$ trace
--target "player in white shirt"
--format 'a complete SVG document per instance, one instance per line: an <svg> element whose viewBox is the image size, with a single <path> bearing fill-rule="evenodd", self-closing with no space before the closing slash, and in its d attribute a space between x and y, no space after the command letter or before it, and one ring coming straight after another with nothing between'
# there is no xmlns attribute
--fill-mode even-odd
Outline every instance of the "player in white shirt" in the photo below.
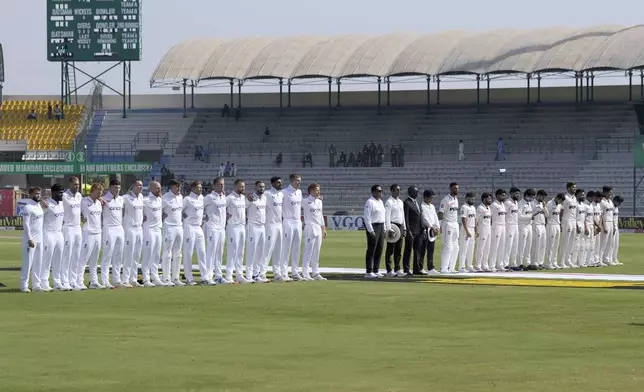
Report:
<svg viewBox="0 0 644 392"><path fill-rule="evenodd" d="M532 251L532 263L539 269L543 269L543 265L545 260L547 236L546 226L546 222L548 215L548 211L546 207L545 199L547 196L547 192L541 189L536 192L536 199L532 201L533 218L532 223L533 232Z"/></svg>
<svg viewBox="0 0 644 392"><path fill-rule="evenodd" d="M488 262L490 252L491 240L491 227L492 213L490 207L492 203L492 195L486 192L481 195L481 203L476 210L476 219L475 230L477 239L476 250L476 261L475 272L480 272L492 269Z"/></svg>
<svg viewBox="0 0 644 392"><path fill-rule="evenodd" d="M204 211L206 222L205 226L206 246L206 265L207 273L206 280L214 281L219 284L231 283L224 278L222 272L222 263L224 248L226 241L226 208L225 181L223 177L218 177L213 181L214 187L212 192L204 198Z"/></svg>
<svg viewBox="0 0 644 392"><path fill-rule="evenodd" d="M266 233L266 237L264 253L265 258L260 275L263 279L267 279L265 275L269 263L272 257L273 262L272 267L275 282L285 282L291 280L288 275L288 265L282 257L283 234L282 215L283 196L282 187L282 181L280 177L274 177L270 179L272 187L264 194L267 199L266 218L266 224L265 229Z"/></svg>
<svg viewBox="0 0 644 392"><path fill-rule="evenodd" d="M441 253L441 273L455 273L456 263L459 251L459 237L458 214L459 208L458 197L459 185L456 182L450 183L450 194L444 197L440 204L438 212L438 216L441 223L441 230L443 242L443 249Z"/></svg>
<svg viewBox="0 0 644 392"><path fill-rule="evenodd" d="M77 275L81 261L82 232L81 229L81 206L82 196L80 192L80 184L79 179L72 176L69 180L69 188L64 194L63 198L64 220L63 232L64 242L63 253L60 268L60 273L57 277L55 272L53 272L54 285L62 285L63 288L69 290L74 282L82 282L84 279L84 269L82 272L83 276L79 277Z"/></svg>
<svg viewBox="0 0 644 392"><path fill-rule="evenodd" d="M18 203L21 208L20 214L23 219L23 232L22 259L20 289L22 293L29 293L29 279L33 265L42 265L43 243L43 223L44 213L40 204L41 196L41 187L33 187L29 189L29 199L21 199Z"/></svg>
<svg viewBox="0 0 644 392"><path fill-rule="evenodd" d="M420 254L418 262L419 262L421 269L421 274L434 275L440 274L435 268L434 261L435 242L440 231L440 222L434 206L432 202L436 192L430 189L423 192L423 203L421 203L421 221L427 232L427 238L422 241ZM425 255L427 255L426 260L427 269L424 268L425 262ZM398 276L407 276L398 274Z"/></svg>
<svg viewBox="0 0 644 392"><path fill-rule="evenodd" d="M476 221L476 207L474 206L475 200L474 194L470 192L465 195L466 202L462 205L459 213L461 224L460 233L459 272L461 273L474 272L473 264L475 245Z"/></svg>
<svg viewBox="0 0 644 392"><path fill-rule="evenodd" d="M567 192L563 201L560 214L561 224L561 242L560 261L559 265L563 268L572 268L572 256L577 224L576 225L578 203L575 196L576 188L576 184L573 182L567 182Z"/></svg>
<svg viewBox="0 0 644 392"><path fill-rule="evenodd" d="M561 222L560 217L562 209L562 204L565 198L564 193L559 193L551 200L546 205L547 214L546 231L547 238L546 241L546 255L545 268L549 270L563 268L563 266L557 262L558 258L559 245L561 234Z"/></svg>
<svg viewBox="0 0 644 392"><path fill-rule="evenodd" d="M572 261L572 267L575 268L585 267L583 260L584 249L586 245L586 237L589 231L586 224L586 215L587 209L585 203L585 191L582 189L577 189L575 195L577 202L577 209L576 232L574 239Z"/></svg>
<svg viewBox="0 0 644 392"><path fill-rule="evenodd" d="M163 203L160 183L156 181L152 181L149 185L149 194L143 200L144 209L143 210L144 217L143 230L143 251L141 267L142 273L142 278L144 287L163 287L166 285L161 280L158 273L161 258L162 238L162 229Z"/></svg>
<svg viewBox="0 0 644 392"><path fill-rule="evenodd" d="M102 184L92 184L90 191L90 196L83 199L81 203L81 212L85 222L82 229L83 233L83 239L81 261L78 271L79 284L84 280L84 271L86 266L89 265L89 289L105 289L105 286L99 283L97 268L97 264L101 247L102 239L102 231L101 226L103 210L103 203L100 199L104 189Z"/></svg>
<svg viewBox="0 0 644 392"><path fill-rule="evenodd" d="M372 197L369 198L365 204L363 217L367 239L367 249L365 257L366 261L366 273L364 277L367 279L376 279L382 277L378 272L382 255L385 235L384 230L384 225L386 212L381 197L382 193L382 189L380 185L373 185L371 188Z"/></svg>
<svg viewBox="0 0 644 392"><path fill-rule="evenodd" d="M513 270L536 269L536 264L531 266L533 263L531 260L531 252L533 232L532 227L533 213L532 202L537 194L532 188L525 190L523 197L518 204L518 214L519 231L517 257L517 262L518 266L512 268Z"/></svg>
<svg viewBox="0 0 644 392"><path fill-rule="evenodd" d="M506 208L504 202L506 198L506 192L502 189L497 189L495 193L495 201L491 204L490 208L492 216L491 221L492 225L491 233L490 250L487 269L484 265L482 269L486 272L496 272L497 270L502 271L506 268L504 267L505 259L505 252L506 248L505 244L506 238Z"/></svg>
<svg viewBox="0 0 644 392"><path fill-rule="evenodd" d="M304 249L302 263L302 275L305 280L315 280L322 281L327 280L318 272L319 265L320 253L322 242L326 237L326 227L323 214L323 205L320 194L320 184L313 183L308 186L308 196L303 200L304 232ZM309 273L309 266L311 270Z"/></svg>
<svg viewBox="0 0 644 392"><path fill-rule="evenodd" d="M586 195L586 200L584 201L585 217L585 224L587 231L584 235L583 244L583 248L579 258L580 263L587 267L594 266L594 252L595 234L596 230L594 222L594 204L595 192L591 190Z"/></svg>
<svg viewBox="0 0 644 392"><path fill-rule="evenodd" d="M246 199L244 195L245 187L245 183L242 179L235 180L235 190L227 196L226 200L227 222L226 233L228 246L227 247L227 256L226 281L233 281L233 272L235 272L236 278L235 282L244 284L248 283L252 283L252 280L246 279L243 275L244 247L246 234L245 228L246 222Z"/></svg>
<svg viewBox="0 0 644 392"><path fill-rule="evenodd" d="M63 227L64 212L63 199L64 188L60 184L56 184L51 187L51 198L48 200L41 200L40 204L44 212L44 243L42 260L42 264L33 264L33 270L32 285L35 291L52 291L49 285L50 267L60 277L64 243L64 239L62 231ZM73 280L70 285L77 291L86 289L83 284L79 285ZM56 290L65 290L62 286L58 285ZM70 276L76 276L76 274L70 274Z"/></svg>
<svg viewBox="0 0 644 392"><path fill-rule="evenodd" d="M143 287L137 280L139 262L141 258L143 242L143 220L144 198L142 193L143 183L136 179L132 184L129 192L123 196L124 206L124 212L123 225L125 237L125 243L123 261L123 273L122 280L123 286L127 288L138 287Z"/></svg>
<svg viewBox="0 0 644 392"><path fill-rule="evenodd" d="M603 189L603 198L601 202L601 225L602 231L600 234L600 242L601 240L599 260L602 264L609 265L614 265L612 258L613 256L613 238L615 234L614 205L612 201L612 187L604 186Z"/></svg>
<svg viewBox="0 0 644 392"><path fill-rule="evenodd" d="M521 194L520 190L513 186L510 190L510 198L505 201L504 203L506 211L506 230L505 257L503 265L503 270L506 270L510 268L516 270L518 266L517 259L519 240L519 225L518 217L519 213L518 204Z"/></svg>
<svg viewBox="0 0 644 392"><path fill-rule="evenodd" d="M181 260L181 252L183 240L182 216L183 204L183 197L180 193L180 183L174 179L170 181L169 191L163 195L162 199L163 207L163 240L162 249L163 255L162 259L163 281L165 285L170 287L177 286L185 286L185 284L179 280L179 272Z"/></svg>
<svg viewBox="0 0 644 392"><path fill-rule="evenodd" d="M283 212L283 228L284 232L282 246L282 263L287 266L290 256L291 264L291 275L293 280L301 281L304 280L299 272L299 265L302 237L301 209L302 205L302 193L300 189L301 181L301 177L296 174L290 174L290 185L282 191L283 195L282 214Z"/></svg>
<svg viewBox="0 0 644 392"><path fill-rule="evenodd" d="M619 244L619 238L620 234L619 229L619 209L618 207L622 204L624 200L622 196L618 195L613 198L613 203L615 208L614 211L614 234L612 248L613 246L613 255L612 260L615 265L623 265L623 263L619 262L618 258Z"/></svg>
<svg viewBox="0 0 644 392"><path fill-rule="evenodd" d="M250 280L256 283L267 283L268 280L260 276L261 271L265 258L264 254L266 233L265 229L266 219L266 209L267 199L264 195L265 189L265 183L262 181L255 181L255 190L251 201L246 200L247 217L246 238L246 279Z"/></svg>
<svg viewBox="0 0 644 392"><path fill-rule="evenodd" d="M601 237L602 228L601 223L602 213L601 202L603 198L603 195L601 191L595 191L595 197L593 210L594 214L595 234L594 242L593 261L593 265L598 266L603 266L600 259Z"/></svg>
<svg viewBox="0 0 644 392"><path fill-rule="evenodd" d="M400 187L397 183L390 186L391 197L385 203L385 232L388 234L393 233L392 226L397 226L401 234L400 239L394 243L387 242L385 253L385 264L387 271L387 275L391 277L404 277L407 275L400 267L401 256L403 240L406 236L406 231L404 209L404 204L400 197ZM393 257L393 269L392 266L392 255Z"/></svg>
<svg viewBox="0 0 644 392"><path fill-rule="evenodd" d="M110 265L112 268L112 274L115 286L122 287L121 276L120 276L123 258L124 248L123 211L124 204L123 197L120 196L121 185L120 181L114 179L110 181L109 190L103 198L103 234L102 232L103 248L101 262L101 275L102 285L109 289L114 288L110 282L109 277Z"/></svg>
<svg viewBox="0 0 644 392"><path fill-rule="evenodd" d="M196 250L198 264L201 276L201 284L206 285L216 285L214 281L208 278L209 273L206 262L206 257L205 236L202 228L204 211L204 198L202 194L202 183L194 180L191 184L191 193L183 199L183 214L184 218L183 223L184 236L183 255L183 264L184 272L188 285L197 285L193 278L192 267L192 257Z"/></svg>

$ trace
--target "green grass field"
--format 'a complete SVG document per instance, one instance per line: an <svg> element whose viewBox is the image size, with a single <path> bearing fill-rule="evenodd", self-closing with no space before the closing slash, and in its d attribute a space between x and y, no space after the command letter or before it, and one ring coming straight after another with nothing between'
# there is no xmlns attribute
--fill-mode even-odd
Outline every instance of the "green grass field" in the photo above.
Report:
<svg viewBox="0 0 644 392"><path fill-rule="evenodd" d="M642 345L644 337L643 291L634 290L481 286L336 281L257 285L20 294L14 291L18 288L19 272L0 270L0 281L8 287L0 289L0 391L296 391L641 391L644 380ZM322 266L363 267L364 233L332 232L322 248ZM621 260L625 266L576 270L569 272L644 274L644 262L641 257L643 235L622 235ZM20 266L19 238L0 232L0 268Z"/></svg>

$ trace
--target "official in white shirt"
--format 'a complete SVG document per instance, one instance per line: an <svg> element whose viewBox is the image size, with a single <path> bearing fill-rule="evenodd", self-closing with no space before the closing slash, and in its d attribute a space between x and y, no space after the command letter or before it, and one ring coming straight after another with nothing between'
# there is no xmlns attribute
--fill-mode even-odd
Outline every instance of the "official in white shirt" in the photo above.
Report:
<svg viewBox="0 0 644 392"><path fill-rule="evenodd" d="M222 272L222 264L225 242L226 244L226 206L225 181L223 177L218 177L213 181L214 187L212 192L204 198L204 211L206 222L205 226L206 246L206 266L208 273L205 279L215 281L216 284L232 283L224 278Z"/></svg>
<svg viewBox="0 0 644 392"><path fill-rule="evenodd" d="M397 183L390 186L391 197L385 203L385 231L388 236L392 231L392 226L397 226L401 234L399 240L394 243L387 242L385 254L385 264L388 276L392 277L396 276L403 277L407 275L404 271L402 271L400 266L403 241L406 235L406 229L404 215L404 204L400 197L401 188ZM393 257L393 269L392 266L392 255Z"/></svg>
<svg viewBox="0 0 644 392"><path fill-rule="evenodd" d="M485 270L491 270L492 266L488 263L490 253L491 239L491 227L492 213L490 207L492 203L492 195L486 192L481 195L481 204L477 207L476 214L476 221L475 232L477 238L476 249L476 261L475 272L481 272Z"/></svg>
<svg viewBox="0 0 644 392"><path fill-rule="evenodd" d="M548 211L546 207L545 199L547 196L547 192L541 189L537 191L535 200L532 201L533 219L532 223L533 227L532 256L532 261L537 268L542 269L544 264L546 249L547 235L546 226L546 222L548 215Z"/></svg>
<svg viewBox="0 0 644 392"><path fill-rule="evenodd" d="M149 193L143 200L144 208L143 212L144 216L143 231L143 253L141 266L143 283L144 287L164 287L165 285L160 278L158 272L161 258L162 238L162 229L163 203L160 183L156 181L152 181L149 185Z"/></svg>
<svg viewBox="0 0 644 392"><path fill-rule="evenodd" d="M509 268L516 269L518 266L517 259L519 240L519 223L518 216L519 212L518 205L521 194L520 190L513 186L510 190L510 198L504 202L506 213L506 229L505 257L503 265L503 271Z"/></svg>
<svg viewBox="0 0 644 392"><path fill-rule="evenodd" d="M615 208L613 216L614 220L614 229L613 227L614 232L612 248L613 248L613 255L612 260L615 265L624 265L618 259L619 243L620 234L619 229L619 207L624 201L624 197L618 195L613 198L613 203Z"/></svg>
<svg viewBox="0 0 644 392"><path fill-rule="evenodd" d="M261 277L260 274L265 257L264 253L266 232L265 233L267 199L264 195L265 189L265 183L262 181L256 181L252 201L246 200L247 217L246 238L246 279L258 283L268 283L267 279Z"/></svg>
<svg viewBox="0 0 644 392"><path fill-rule="evenodd" d="M532 203L536 195L535 189L528 188L524 193L523 198L519 201L518 206L519 239L518 243L517 260L518 267L511 267L514 271L532 269L537 269L536 266L531 259L531 255L533 236L533 229L532 225L534 212L533 211Z"/></svg>
<svg viewBox="0 0 644 392"><path fill-rule="evenodd" d="M473 264L475 245L476 221L475 195L470 192L465 195L466 202L461 207L459 216L461 223L460 231L459 258L459 272L462 273L475 272Z"/></svg>
<svg viewBox="0 0 644 392"><path fill-rule="evenodd" d="M51 291L49 283L50 269L53 269L54 275L58 275L58 282L60 280L64 243L64 239L62 231L64 215L63 198L64 188L59 184L54 184L51 188L51 198L40 202L44 212L43 224L44 226L44 244L42 260L42 265L34 264L33 269L32 285L35 291ZM73 281L69 283L74 289L79 291L87 288L83 285ZM65 290L61 285L57 285L56 290ZM70 276L76 276L76 274L70 274Z"/></svg>
<svg viewBox="0 0 644 392"><path fill-rule="evenodd" d="M578 204L575 196L576 188L576 184L573 182L567 182L567 192L563 201L560 215L561 223L561 235L560 266L563 268L572 268L572 256L577 224L576 224Z"/></svg>
<svg viewBox="0 0 644 392"><path fill-rule="evenodd" d="M121 276L121 270L123 258L124 246L123 213L124 202L122 196L120 196L121 185L120 181L114 179L110 181L108 193L103 197L103 231L102 235L103 243L103 250L101 262L101 274L102 284L109 289L114 288L109 280L109 271L111 266L114 283L116 287L122 287Z"/></svg>
<svg viewBox="0 0 644 392"><path fill-rule="evenodd" d="M296 174L290 174L290 185L282 191L283 195L283 202L282 206L283 218L283 228L284 232L282 246L282 263L287 266L290 256L291 264L291 275L293 280L302 281L303 279L299 272L299 265L302 237L301 206L302 204L302 193L300 189L301 181L301 177Z"/></svg>
<svg viewBox="0 0 644 392"><path fill-rule="evenodd" d="M613 238L615 234L615 228L614 213L615 207L612 201L612 187L604 186L602 192L604 197L601 202L602 217L602 221L601 225L602 229L602 233L600 233L600 239L601 243L600 248L600 255L599 257L601 262L606 265L613 265L612 256L613 258Z"/></svg>
<svg viewBox="0 0 644 392"><path fill-rule="evenodd" d="M502 189L497 189L495 193L495 201L490 205L491 215L491 239L490 250L487 269L484 265L482 269L486 272L496 272L497 270L502 271L505 269L505 254L506 248L505 244L506 238L506 208L504 203L506 198L506 192Z"/></svg>
<svg viewBox="0 0 644 392"><path fill-rule="evenodd" d="M458 214L459 208L458 197L459 185L456 182L450 183L450 194L444 197L440 204L438 212L438 216L441 223L441 230L443 242L443 249L441 253L441 273L455 273L456 263L459 251L459 237Z"/></svg>
<svg viewBox="0 0 644 392"><path fill-rule="evenodd" d="M313 183L308 186L308 196L303 201L304 231L304 248L302 264L302 275L305 280L315 280L322 281L327 280L319 272L319 264L321 245L327 234L323 213L323 204L321 199L320 184Z"/></svg>
<svg viewBox="0 0 644 392"><path fill-rule="evenodd" d="M372 279L382 277L378 272L383 250L385 232L384 231L385 214L386 214L385 208L381 198L382 193L382 189L380 185L372 185L371 190L372 196L366 202L363 215L367 239L366 264L366 270L365 279Z"/></svg>
<svg viewBox="0 0 644 392"><path fill-rule="evenodd" d="M180 192L180 188L181 184L176 180L172 179L169 183L169 191L163 195L162 199L163 207L163 241L162 248L163 256L162 260L163 280L166 286L185 286L185 284L179 280L181 260L181 252L183 240L182 216L183 204L183 197Z"/></svg>
<svg viewBox="0 0 644 392"><path fill-rule="evenodd" d="M577 202L577 208L576 231L573 244L572 267L575 268L585 267L584 261L583 259L584 249L586 245L586 236L589 230L586 224L586 217L587 209L585 203L585 191L582 189L577 189L575 195Z"/></svg>
<svg viewBox="0 0 644 392"><path fill-rule="evenodd" d="M563 268L563 265L558 264L558 255L561 232L561 221L560 217L562 209L562 204L565 199L565 195L563 193L559 193L551 200L546 205L547 214L546 231L547 236L546 245L546 258L545 267L550 270Z"/></svg>
<svg viewBox="0 0 644 392"><path fill-rule="evenodd" d="M79 268L79 282L83 282L85 267L89 267L89 289L105 289L106 287L99 283L97 270L97 266L102 240L102 231L101 226L103 210L103 206L100 198L104 190L103 185L99 184L92 184L90 191L90 196L83 199L81 203L81 212L85 222L82 229L83 233L83 239L81 261Z"/></svg>
<svg viewBox="0 0 644 392"><path fill-rule="evenodd" d="M246 222L246 199L244 195L245 187L245 183L242 179L235 180L235 190L227 196L226 201L227 218L228 218L226 230L227 240L227 256L226 281L233 281L233 270L236 276L235 282L244 284L253 282L252 280L246 279L243 275L244 247L246 234L245 228Z"/></svg>
<svg viewBox="0 0 644 392"><path fill-rule="evenodd" d="M434 260L435 242L440 231L440 222L434 206L432 203L435 195L434 191L430 189L423 192L423 202L421 205L421 220L423 225L426 229L427 235L422 244L419 258L419 262L421 270L420 273L429 275L440 274L435 270ZM427 269L424 268L425 262L425 254Z"/></svg>
<svg viewBox="0 0 644 392"><path fill-rule="evenodd" d="M123 262L123 273L122 280L123 286L127 288L138 287L144 287L137 281L138 273L138 267L142 252L143 240L143 231L142 227L143 223L144 198L142 194L143 183L136 179L132 184L129 192L123 196L124 204L124 215L123 224L125 237L125 242Z"/></svg>
<svg viewBox="0 0 644 392"><path fill-rule="evenodd" d="M54 272L54 285L62 285L63 288L69 290L74 282L83 281L85 276L76 276L77 272L81 263L81 248L82 242L81 219L81 206L82 196L80 192L80 183L78 177L71 177L69 180L69 188L65 193L63 197L64 223L63 230L64 244L59 277Z"/></svg>
<svg viewBox="0 0 644 392"><path fill-rule="evenodd" d="M33 265L41 265L43 252L43 223L44 213L40 204L41 196L41 187L33 187L29 189L29 199L21 199L18 203L21 208L20 213L23 220L23 232L22 259L20 289L22 293L29 293L29 279Z"/></svg>
<svg viewBox="0 0 644 392"><path fill-rule="evenodd" d="M271 177L271 183L272 187L264 194L267 199L266 218L266 224L265 229L266 233L266 237L264 253L265 258L260 275L263 279L267 279L265 274L272 257L272 268L275 282L284 282L292 280L288 275L288 265L282 257L282 241L283 237L282 212L283 201L282 182L281 177Z"/></svg>
<svg viewBox="0 0 644 392"><path fill-rule="evenodd" d="M192 257L196 250L198 264L201 276L201 284L206 285L213 285L217 284L213 280L207 279L209 273L206 262L206 257L205 236L202 228L204 211L204 198L202 194L202 183L194 180L191 184L191 193L183 199L183 214L184 218L183 223L184 236L183 255L183 267L185 276L188 284L193 286L197 284L194 279L192 271Z"/></svg>

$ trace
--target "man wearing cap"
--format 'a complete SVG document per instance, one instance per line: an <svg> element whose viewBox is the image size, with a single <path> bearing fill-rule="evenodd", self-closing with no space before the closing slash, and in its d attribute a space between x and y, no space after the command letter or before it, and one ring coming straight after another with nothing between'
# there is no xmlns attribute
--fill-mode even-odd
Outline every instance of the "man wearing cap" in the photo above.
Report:
<svg viewBox="0 0 644 392"><path fill-rule="evenodd" d="M431 275L438 274L434 265L434 258L435 242L440 229L440 225L436 210L432 202L435 195L434 190L425 190L423 194L423 202L421 205L421 216L424 228L427 232L421 248L419 260L421 271L421 273ZM427 269L423 269L424 265L425 253L427 256Z"/></svg>
<svg viewBox="0 0 644 392"><path fill-rule="evenodd" d="M367 201L365 205L363 218L367 237L366 266L366 270L365 279L373 279L383 277L383 275L378 273L385 234L384 232L385 208L381 199L382 189L380 185L372 185L371 190L372 195Z"/></svg>
<svg viewBox="0 0 644 392"><path fill-rule="evenodd" d="M399 197L400 193L400 186L396 184L391 184L390 189L391 195L385 204L385 229L387 236L391 236L394 232L392 228L394 226L398 228L400 235L397 241L387 243L385 255L385 262L388 276L392 277L396 276L401 277L406 276L406 273L400 269L401 254L403 241L406 229L404 215L404 206L402 201ZM393 269L392 268L391 259L393 255L394 262Z"/></svg>
<svg viewBox="0 0 644 392"><path fill-rule="evenodd" d="M413 274L422 275L422 267L420 261L420 254L423 238L423 229L421 217L421 209L416 199L419 191L415 186L408 187L408 197L404 202L404 215L406 231L405 242L403 257L403 270L408 275L412 275L410 268L410 259L413 251L413 264L411 264Z"/></svg>
<svg viewBox="0 0 644 392"><path fill-rule="evenodd" d="M459 186L456 182L452 182L449 187L451 193L444 197L440 204L438 215L441 225L441 230L443 241L443 249L441 253L441 273L455 273L456 261L459 250L459 236L458 215L459 205L457 197L458 196Z"/></svg>
<svg viewBox="0 0 644 392"><path fill-rule="evenodd" d="M517 261L517 257L519 241L519 222L518 218L519 212L518 203L521 193L519 189L513 186L510 190L510 198L504 202L506 213L505 217L506 221L506 240L503 266L502 270L518 267Z"/></svg>

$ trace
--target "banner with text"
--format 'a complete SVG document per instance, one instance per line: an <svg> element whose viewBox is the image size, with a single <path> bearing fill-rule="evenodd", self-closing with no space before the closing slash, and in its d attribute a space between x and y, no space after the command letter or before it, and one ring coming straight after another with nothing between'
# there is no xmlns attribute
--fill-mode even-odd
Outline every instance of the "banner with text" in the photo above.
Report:
<svg viewBox="0 0 644 392"><path fill-rule="evenodd" d="M16 202L15 191L12 189L0 189L0 216L4 217L13 216L15 213L15 208Z"/></svg>
<svg viewBox="0 0 644 392"><path fill-rule="evenodd" d="M23 221L21 216L6 216L4 217L0 217L0 231L5 230L23 230Z"/></svg>
<svg viewBox="0 0 644 392"><path fill-rule="evenodd" d="M27 162L23 163L0 163L0 174L33 174L54 175L58 174L62 175L67 174L125 174L148 173L152 168L152 163L88 163L70 162L66 163L54 162Z"/></svg>
<svg viewBox="0 0 644 392"><path fill-rule="evenodd" d="M349 216L335 215L328 217L328 228L335 230L364 230L364 220L363 216Z"/></svg>

